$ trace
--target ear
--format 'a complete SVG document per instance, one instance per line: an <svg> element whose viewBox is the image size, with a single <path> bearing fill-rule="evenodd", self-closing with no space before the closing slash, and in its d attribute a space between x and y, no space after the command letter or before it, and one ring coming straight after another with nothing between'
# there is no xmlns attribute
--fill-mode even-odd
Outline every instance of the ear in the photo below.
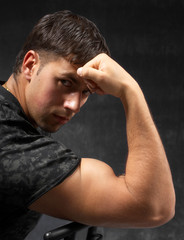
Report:
<svg viewBox="0 0 184 240"><path fill-rule="evenodd" d="M26 79L30 81L33 74L35 70L38 65L39 59L39 55L35 51L31 50L27 52L24 58L22 65L22 72L26 78Z"/></svg>

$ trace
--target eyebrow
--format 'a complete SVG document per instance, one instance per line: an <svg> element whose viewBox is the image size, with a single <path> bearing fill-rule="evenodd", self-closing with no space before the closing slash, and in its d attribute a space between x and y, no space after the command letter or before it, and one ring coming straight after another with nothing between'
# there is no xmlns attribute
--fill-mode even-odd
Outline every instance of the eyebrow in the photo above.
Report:
<svg viewBox="0 0 184 240"><path fill-rule="evenodd" d="M64 73L59 73L59 75L62 79L62 77L66 77L73 81L73 82L77 84L78 83L80 82L74 77L72 73L66 73L62 74Z"/></svg>

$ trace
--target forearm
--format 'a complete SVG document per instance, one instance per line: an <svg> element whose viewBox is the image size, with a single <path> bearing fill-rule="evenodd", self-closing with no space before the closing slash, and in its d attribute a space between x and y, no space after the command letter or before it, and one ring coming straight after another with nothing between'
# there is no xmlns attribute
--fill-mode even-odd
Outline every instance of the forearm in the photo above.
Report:
<svg viewBox="0 0 184 240"><path fill-rule="evenodd" d="M153 121L146 102L143 94L137 83L132 79L130 79L129 83L124 89L121 99L124 106L126 116L128 151L128 157L126 167L125 181L130 192L137 200L146 205L160 209L164 210L165 207L172 206L175 200L174 197L174 190L169 166L165 152L157 130ZM166 202L169 204L166 206Z"/></svg>

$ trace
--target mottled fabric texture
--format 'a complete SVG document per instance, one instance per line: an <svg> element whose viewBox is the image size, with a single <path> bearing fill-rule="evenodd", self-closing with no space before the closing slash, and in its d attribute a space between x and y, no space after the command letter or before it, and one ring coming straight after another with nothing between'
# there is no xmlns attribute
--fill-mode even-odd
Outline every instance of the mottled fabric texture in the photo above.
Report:
<svg viewBox="0 0 184 240"><path fill-rule="evenodd" d="M40 215L28 209L29 205L45 193L60 183L76 169L80 162L80 159L71 150L66 148L63 144L59 143L48 136L46 136L33 127L24 113L19 103L15 97L1 86L0 87L0 240L20 240L25 238L25 237L35 225Z"/></svg>

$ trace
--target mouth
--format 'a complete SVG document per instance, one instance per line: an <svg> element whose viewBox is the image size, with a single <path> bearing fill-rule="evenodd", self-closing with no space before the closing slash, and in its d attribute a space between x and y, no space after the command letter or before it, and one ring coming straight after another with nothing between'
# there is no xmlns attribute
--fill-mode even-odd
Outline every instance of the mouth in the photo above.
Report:
<svg viewBox="0 0 184 240"><path fill-rule="evenodd" d="M59 124L63 125L67 123L70 119L66 117L61 116L54 114L53 115L54 117Z"/></svg>

